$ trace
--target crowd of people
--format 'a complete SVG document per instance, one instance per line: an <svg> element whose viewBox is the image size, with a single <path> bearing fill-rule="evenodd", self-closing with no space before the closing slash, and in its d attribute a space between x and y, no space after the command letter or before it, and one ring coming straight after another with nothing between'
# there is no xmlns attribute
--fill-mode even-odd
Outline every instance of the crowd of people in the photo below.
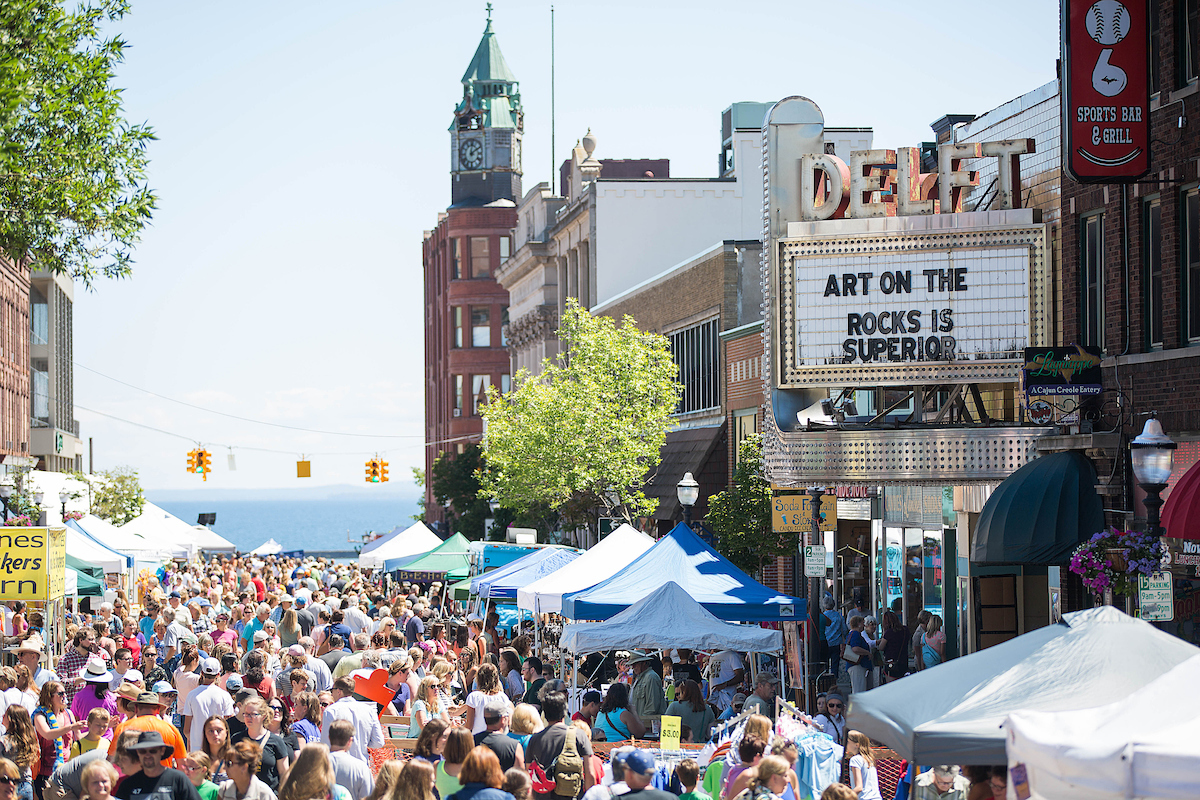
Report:
<svg viewBox="0 0 1200 800"><path fill-rule="evenodd" d="M136 604L122 592L95 608L68 614L66 649L47 660L44 619L17 601L2 607L6 665L0 667L3 734L0 738L0 800L322 800L527 800L534 795L604 800L627 794L630 800L672 800L676 795L652 787L653 758L630 746L614 751L606 769L591 743L646 737L663 714L681 717L683 742L706 740L716 724L746 710L773 717L776 680L764 671L750 688L741 656L728 650L698 660L687 649L659 654L636 651L619 661L599 653L579 664L580 710L569 715L567 684L533 652L530 635L502 630L498 615L464 617L456 603L443 608L436 588L375 580L352 567L320 559L228 557L167 567L140 580ZM721 800L790 800L772 760L718 789ZM402 720L387 736L406 738L405 758L372 765L371 752L386 745L382 717ZM852 761L851 797L873 800L871 766ZM839 743L855 746L831 696L824 720ZM685 800L707 799L691 776L695 763L680 764ZM869 745L855 756L869 759Z"/></svg>
<svg viewBox="0 0 1200 800"><path fill-rule="evenodd" d="M859 692L941 664L945 657L946 636L941 616L924 609L918 611L913 632L902 621L900 599L882 613L882 629L877 618L857 607L845 614L838 610L831 594L822 599L821 640L827 654L830 672L837 681L842 675L848 676L851 692Z"/></svg>

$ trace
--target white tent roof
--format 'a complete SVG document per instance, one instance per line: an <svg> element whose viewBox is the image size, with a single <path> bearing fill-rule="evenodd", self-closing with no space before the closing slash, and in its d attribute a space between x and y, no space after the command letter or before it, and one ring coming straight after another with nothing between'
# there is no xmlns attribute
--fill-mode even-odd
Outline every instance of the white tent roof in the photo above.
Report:
<svg viewBox="0 0 1200 800"><path fill-rule="evenodd" d="M216 552L233 552L237 549L232 543L203 526L195 526L188 523L150 502L145 502L142 514L122 527L125 531L139 534L152 541L167 541L188 547L191 555L200 550Z"/></svg>
<svg viewBox="0 0 1200 800"><path fill-rule="evenodd" d="M283 551L283 546L271 537L268 540L250 552L254 555L264 556L275 555Z"/></svg>
<svg viewBox="0 0 1200 800"><path fill-rule="evenodd" d="M1124 800L1129 797L1189 800L1200 794L1200 694L1195 690L1200 681L1200 656L1194 656L1125 698L1098 708L1058 712L1019 711L1009 716L1004 725L1008 733L1008 764L1024 764L1033 798L1040 800Z"/></svg>
<svg viewBox="0 0 1200 800"><path fill-rule="evenodd" d="M65 568L64 587L64 595L67 597L72 597L76 595L78 591L78 579L79 573L74 569L69 567Z"/></svg>
<svg viewBox="0 0 1200 800"><path fill-rule="evenodd" d="M131 555L140 560L155 560L168 559L176 557L185 558L191 554L190 546L163 539L148 537L126 526L117 527L98 517L89 514L76 522L95 539L113 550Z"/></svg>
<svg viewBox="0 0 1200 800"><path fill-rule="evenodd" d="M997 764L1005 762L1005 737L1000 725L1009 714L1019 710L1066 711L1106 704L1129 695L1200 652L1199 648L1108 606L1066 614L1062 621L970 655L958 658L873 690L852 695L847 716L848 726L888 745L903 758L922 764Z"/></svg>
<svg viewBox="0 0 1200 800"><path fill-rule="evenodd" d="M388 560L426 553L441 544L442 540L420 520L398 534L394 531L386 537L387 541L368 551L360 552L358 565L362 568L382 568Z"/></svg>
<svg viewBox="0 0 1200 800"><path fill-rule="evenodd" d="M120 573L129 571L127 557L120 553L114 551L68 525L66 529L66 550L73 556L83 561L101 568L106 573Z"/></svg>
<svg viewBox="0 0 1200 800"><path fill-rule="evenodd" d="M748 625L725 622L709 612L675 582L668 582L661 587L606 621L600 622L565 624L560 639L560 646L573 653L586 653L618 648L625 649L642 648L731 649L746 652L776 653L783 650L782 632Z"/></svg>
<svg viewBox="0 0 1200 800"><path fill-rule="evenodd" d="M517 593L518 608L544 613L561 613L563 594L591 587L622 570L654 544L654 539L625 522L597 544L570 563L554 572L519 589Z"/></svg>

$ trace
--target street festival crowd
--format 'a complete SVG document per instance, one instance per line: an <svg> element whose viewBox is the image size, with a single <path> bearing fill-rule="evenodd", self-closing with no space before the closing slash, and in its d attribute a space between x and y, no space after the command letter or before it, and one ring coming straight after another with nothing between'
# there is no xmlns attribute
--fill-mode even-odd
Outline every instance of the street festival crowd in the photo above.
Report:
<svg viewBox="0 0 1200 800"><path fill-rule="evenodd" d="M169 566L139 580L137 606L121 591L93 612L67 614L65 652L46 654L43 613L15 600L3 607L4 666L0 667L0 800L389 800L557 800L561 798L651 800L882 800L870 739L846 727L844 698L835 690L818 698L817 741L803 746L837 754L831 775L813 777L812 759L797 763L797 742L775 734L775 676L762 670L752 687L740 654L727 650L707 656L686 651L592 654L579 666L579 711L568 713L568 684L534 653L529 633L502 630L494 610L482 619L439 597L438 587L379 580L347 565L321 559L226 557ZM968 800L1005 796L1006 770L935 765L899 787L897 798ZM864 659L909 635L889 611L879 638L859 614L845 621L826 597L825 629L834 669L843 668L859 690L862 665L848 662L860 650ZM706 742L726 719L745 719L736 741L704 770L694 757L672 762L668 781L644 739L663 714L680 717L681 742ZM386 750L381 714L402 720L400 734L412 746ZM876 674L885 682L905 673L885 664ZM630 741L606 754L592 743ZM928 619L918 634L928 660Z"/></svg>

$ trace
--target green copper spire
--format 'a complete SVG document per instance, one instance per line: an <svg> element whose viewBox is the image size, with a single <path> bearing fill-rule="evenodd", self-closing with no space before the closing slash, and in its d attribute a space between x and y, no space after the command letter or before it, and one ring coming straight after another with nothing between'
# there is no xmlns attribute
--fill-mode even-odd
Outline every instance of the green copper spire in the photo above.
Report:
<svg viewBox="0 0 1200 800"><path fill-rule="evenodd" d="M455 110L456 126L461 130L486 128L523 130L523 113L518 82L505 61L492 26L491 6L488 2L487 7L488 18L482 38L462 79L464 97Z"/></svg>
<svg viewBox="0 0 1200 800"><path fill-rule="evenodd" d="M488 18L482 39L462 79L463 85L471 82L490 81L516 82L516 78L510 70L502 54L492 26L491 13L491 5L488 3Z"/></svg>

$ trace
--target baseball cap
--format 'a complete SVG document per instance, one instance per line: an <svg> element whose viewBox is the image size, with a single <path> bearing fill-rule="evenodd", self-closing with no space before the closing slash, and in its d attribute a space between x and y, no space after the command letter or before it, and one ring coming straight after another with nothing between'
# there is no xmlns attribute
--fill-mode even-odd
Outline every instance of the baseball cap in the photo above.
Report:
<svg viewBox="0 0 1200 800"><path fill-rule="evenodd" d="M735 706L740 706L744 704L747 699L745 693L737 692L732 699L732 704Z"/></svg>
<svg viewBox="0 0 1200 800"><path fill-rule="evenodd" d="M295 600L296 604L302 606L307 604L307 597L302 594L296 597Z"/></svg>
<svg viewBox="0 0 1200 800"><path fill-rule="evenodd" d="M589 690L584 693L582 697L582 703L601 702L602 698L601 693L595 690Z"/></svg>
<svg viewBox="0 0 1200 800"><path fill-rule="evenodd" d="M170 598L181 598L181 594L177 591L173 591L167 596Z"/></svg>
<svg viewBox="0 0 1200 800"><path fill-rule="evenodd" d="M243 685L241 678L236 675L230 675L226 680L225 686L227 691L232 693L242 689Z"/></svg>
<svg viewBox="0 0 1200 800"><path fill-rule="evenodd" d="M253 639L255 643L267 641L269 637L267 633L263 630L259 630L254 633Z"/></svg>
<svg viewBox="0 0 1200 800"><path fill-rule="evenodd" d="M635 774L642 775L651 774L655 772L656 768L654 759L646 750L634 749L633 751L626 754L624 758L625 769Z"/></svg>
<svg viewBox="0 0 1200 800"><path fill-rule="evenodd" d="M178 692L176 688L171 685L169 681L163 680L154 684L152 691L160 696L164 694L171 693L177 694Z"/></svg>
<svg viewBox="0 0 1200 800"><path fill-rule="evenodd" d="M219 661L215 658L209 657L203 661L201 669L204 675L215 676L219 675L221 671L221 666Z"/></svg>
<svg viewBox="0 0 1200 800"><path fill-rule="evenodd" d="M294 603L295 599L292 595L288 594L284 594L280 599L279 603Z"/></svg>
<svg viewBox="0 0 1200 800"><path fill-rule="evenodd" d="M135 683L143 681L144 677L140 670L131 668L124 673L123 680L124 682Z"/></svg>

